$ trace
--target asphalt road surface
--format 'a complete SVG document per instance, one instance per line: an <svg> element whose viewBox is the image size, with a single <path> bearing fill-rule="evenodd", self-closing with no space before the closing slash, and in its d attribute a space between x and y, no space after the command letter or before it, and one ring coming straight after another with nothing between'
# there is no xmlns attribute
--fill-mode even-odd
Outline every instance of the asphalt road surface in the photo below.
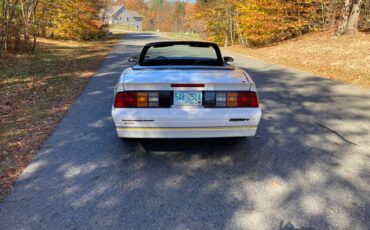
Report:
<svg viewBox="0 0 370 230"><path fill-rule="evenodd" d="M156 140L126 142L117 138L110 114L114 86L122 70L128 66L127 58L138 53L143 44L162 39L158 35L148 33L132 34L126 36L107 59L63 120L43 146L31 165L26 169L5 200L0 205L0 229L286 229L370 229L370 91L317 77L307 73L270 64L244 56L233 54L237 65L248 70L257 85L264 113L257 137L244 139Z"/></svg>

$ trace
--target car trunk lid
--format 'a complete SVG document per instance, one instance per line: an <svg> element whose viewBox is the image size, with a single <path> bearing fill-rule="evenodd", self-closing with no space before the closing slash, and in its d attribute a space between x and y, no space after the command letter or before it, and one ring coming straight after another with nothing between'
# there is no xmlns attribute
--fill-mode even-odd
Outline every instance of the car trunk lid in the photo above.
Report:
<svg viewBox="0 0 370 230"><path fill-rule="evenodd" d="M243 71L237 69L233 70L227 69L152 69L132 70L132 69L125 72L124 77L121 79L120 83L125 90L178 90L190 88L196 90L249 90L253 83Z"/></svg>

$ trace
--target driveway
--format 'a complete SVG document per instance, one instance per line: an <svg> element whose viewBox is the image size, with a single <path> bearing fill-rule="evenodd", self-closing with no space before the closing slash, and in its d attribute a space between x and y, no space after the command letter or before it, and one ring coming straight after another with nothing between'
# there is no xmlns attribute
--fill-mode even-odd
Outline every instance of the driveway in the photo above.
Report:
<svg viewBox="0 0 370 230"><path fill-rule="evenodd" d="M138 53L143 44L161 39L158 35L148 33L132 34L128 35L113 51L51 136L43 145L33 162L24 172L6 199L0 205L0 229L299 229L370 229L370 91L321 78L303 72L274 65L236 54L227 54L235 57L237 65L248 70L257 85L264 113L257 137L248 139L154 140L126 142L117 138L110 114L113 89L121 71L128 66L127 57Z"/></svg>

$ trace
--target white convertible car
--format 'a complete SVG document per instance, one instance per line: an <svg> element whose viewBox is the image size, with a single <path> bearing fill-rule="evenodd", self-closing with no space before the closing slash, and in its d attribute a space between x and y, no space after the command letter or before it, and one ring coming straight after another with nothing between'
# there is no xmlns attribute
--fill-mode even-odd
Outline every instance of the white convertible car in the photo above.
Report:
<svg viewBox="0 0 370 230"><path fill-rule="evenodd" d="M230 57L222 57L219 47L215 43L201 42L159 42L147 44L143 49L139 57L133 57L128 60L135 63L132 67L125 69L116 85L112 113L118 136L124 138L202 138L225 137L238 137L255 136L261 117L261 110L258 99L256 87L250 76L244 71L228 64L234 60Z"/></svg>

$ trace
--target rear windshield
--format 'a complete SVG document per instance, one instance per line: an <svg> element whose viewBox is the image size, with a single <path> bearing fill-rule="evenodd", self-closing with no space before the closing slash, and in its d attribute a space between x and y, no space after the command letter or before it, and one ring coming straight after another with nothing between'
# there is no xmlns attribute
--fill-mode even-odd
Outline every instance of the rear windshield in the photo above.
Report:
<svg viewBox="0 0 370 230"><path fill-rule="evenodd" d="M209 65L213 66L218 65L222 65L222 60L219 60L219 55L218 57L217 52L213 46L209 46L186 44L173 44L175 45L161 46L151 46L147 49L143 51L142 57L140 61L140 65L148 66L149 65Z"/></svg>
<svg viewBox="0 0 370 230"><path fill-rule="evenodd" d="M190 59L203 58L213 60L217 60L217 56L216 52L213 47L192 47L188 45L173 45L175 46L161 47L150 47L147 52L145 58L145 60L147 60L164 57L165 58L171 58L169 59L178 58L183 58Z"/></svg>

